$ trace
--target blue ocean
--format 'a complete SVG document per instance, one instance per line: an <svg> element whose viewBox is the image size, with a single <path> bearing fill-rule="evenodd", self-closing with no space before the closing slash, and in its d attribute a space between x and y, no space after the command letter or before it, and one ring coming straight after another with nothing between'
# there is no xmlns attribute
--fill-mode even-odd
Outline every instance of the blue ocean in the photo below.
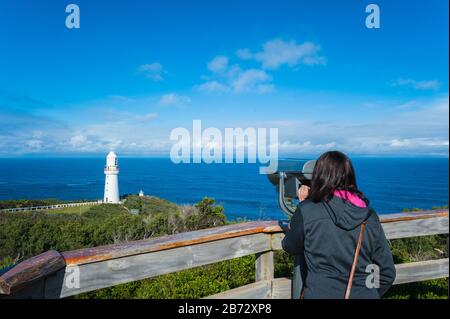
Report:
<svg viewBox="0 0 450 319"><path fill-rule="evenodd" d="M275 188L271 185L266 176L259 174L259 164L174 164L167 158L119 158L120 172L119 176L120 194L137 194L142 188L146 195L154 195L181 204L192 204L206 196L214 198L216 202L224 207L228 219L232 220L237 218L254 219L278 219L284 217L278 206ZM360 188L370 200L373 207L380 213L386 214L399 212L406 208L428 208L448 204L448 171L449 165L448 158L353 158ZM102 199L104 184L104 158L2 158L0 162L0 199L32 199L55 198L65 200Z"/></svg>

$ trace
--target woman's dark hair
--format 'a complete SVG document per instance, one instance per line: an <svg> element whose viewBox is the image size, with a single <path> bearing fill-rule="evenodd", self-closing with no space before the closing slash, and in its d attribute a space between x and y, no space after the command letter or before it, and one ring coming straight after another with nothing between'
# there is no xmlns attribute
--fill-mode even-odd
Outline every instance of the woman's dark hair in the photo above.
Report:
<svg viewBox="0 0 450 319"><path fill-rule="evenodd" d="M309 196L314 202L327 201L331 198L335 190L346 190L361 197L364 201L368 202L363 193L358 190L355 172L351 161L344 153L337 151L329 151L320 156L316 163L313 171Z"/></svg>

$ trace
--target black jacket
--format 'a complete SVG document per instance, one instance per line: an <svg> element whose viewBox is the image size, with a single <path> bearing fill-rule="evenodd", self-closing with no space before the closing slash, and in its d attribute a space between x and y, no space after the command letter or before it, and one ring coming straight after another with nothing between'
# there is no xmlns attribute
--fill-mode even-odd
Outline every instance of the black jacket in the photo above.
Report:
<svg viewBox="0 0 450 319"><path fill-rule="evenodd" d="M304 265L302 271L304 279L304 298L339 299L343 298L347 284L360 230L360 225L367 220L350 297L351 298L378 299L391 287L396 275L392 254L389 249L388 244L377 214L371 208L360 208L338 197L333 197L330 201L317 203L307 200L300 203L290 222L290 226L282 243L283 249L293 255L300 255L306 264L306 271ZM373 284L377 278L377 272L372 271L379 266L379 283L378 288ZM366 280L368 281L371 288L366 287Z"/></svg>

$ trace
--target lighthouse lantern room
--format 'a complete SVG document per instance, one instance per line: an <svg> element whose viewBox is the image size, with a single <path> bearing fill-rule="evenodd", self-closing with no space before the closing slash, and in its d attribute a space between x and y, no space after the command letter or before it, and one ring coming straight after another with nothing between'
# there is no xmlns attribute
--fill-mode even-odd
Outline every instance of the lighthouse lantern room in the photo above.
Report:
<svg viewBox="0 0 450 319"><path fill-rule="evenodd" d="M105 177L104 203L119 203L120 201L119 193L118 180L119 169L117 157L115 153L111 151L108 154L106 158L106 165L104 169Z"/></svg>

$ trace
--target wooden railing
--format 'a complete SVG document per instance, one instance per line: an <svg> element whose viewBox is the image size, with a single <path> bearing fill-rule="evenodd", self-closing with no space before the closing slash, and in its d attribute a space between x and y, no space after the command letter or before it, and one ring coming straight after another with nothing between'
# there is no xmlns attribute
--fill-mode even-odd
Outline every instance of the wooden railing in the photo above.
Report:
<svg viewBox="0 0 450 319"><path fill-rule="evenodd" d="M32 211L53 210L55 210L65 208L84 206L97 205L99 205L103 203L103 202L99 200L97 201L82 202L74 203L64 203L49 205L41 206L23 207L11 208L1 209L0 212L15 212Z"/></svg>
<svg viewBox="0 0 450 319"><path fill-rule="evenodd" d="M286 278L274 278L274 269L273 252L281 249L281 241L284 236L276 221L255 221L155 238L112 245L64 252L50 251L23 261L0 276L0 298L63 298L103 288L231 259L256 254L256 282L251 284L211 296L209 298L291 298L291 281ZM384 230L388 239L393 239L449 233L448 210L428 211L414 212L380 216ZM449 267L449 258L416 262L396 265L397 273L396 284L448 277Z"/></svg>

